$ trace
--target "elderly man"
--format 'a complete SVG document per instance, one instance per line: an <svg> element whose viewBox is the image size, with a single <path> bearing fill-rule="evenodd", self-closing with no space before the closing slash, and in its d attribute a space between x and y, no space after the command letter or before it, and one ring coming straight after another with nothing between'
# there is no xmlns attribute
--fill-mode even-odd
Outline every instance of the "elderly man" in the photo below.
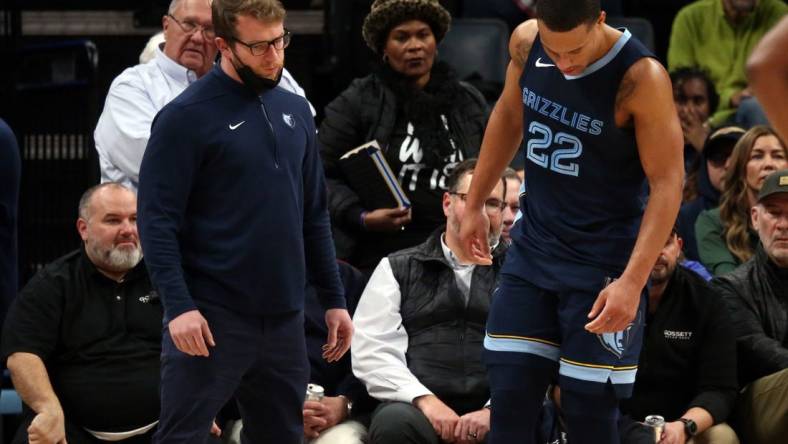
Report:
<svg viewBox="0 0 788 444"><path fill-rule="evenodd" d="M96 443L119 440L125 443L149 443L159 415L159 367L162 309L145 271L136 225L136 199L133 192L117 183L106 183L87 190L80 201L77 228L84 246L46 266L24 288L12 306L3 329L2 351L17 391L24 402L32 411L25 417L13 443Z"/></svg>
<svg viewBox="0 0 788 444"><path fill-rule="evenodd" d="M622 442L654 444L654 431L640 424L648 414L657 414L667 419L662 442L673 444L696 443L739 444L736 435L725 422L732 408L737 394L735 340L730 330L728 313L702 277L678 264L683 242L674 229L668 238L650 275L649 300L643 349L640 356L640 365L631 399L622 401L621 410L626 415L621 419Z"/></svg>
<svg viewBox="0 0 788 444"><path fill-rule="evenodd" d="M725 300L731 314L733 334L737 337L739 380L743 390L734 412L733 423L743 442L764 444L783 443L788 435L788 340L788 169L784 169L767 176L758 195L758 203L751 211L752 226L758 232L760 244L754 257L732 272L713 281L716 290Z"/></svg>
<svg viewBox="0 0 788 444"><path fill-rule="evenodd" d="M489 429L490 410L484 404L490 398L487 377L481 358L486 318L506 248L505 243L500 241L505 183L502 177L484 204L491 221L488 239L493 251L492 266L462 265L457 257L459 227L465 212L465 200L476 163L473 158L457 165L448 180L448 190L443 197L443 210L448 223L420 245L391 254L378 265L362 295L354 317L356 332L351 353L354 374L365 384L370 395L384 402L373 414L368 441L373 444L396 443L482 442Z"/></svg>
<svg viewBox="0 0 788 444"><path fill-rule="evenodd" d="M155 49L156 55L152 61L129 68L115 78L108 92L103 110L94 133L95 142L99 157L102 182L117 181L137 191L140 165L150 134L151 123L160 109L183 91L193 82L207 73L212 66L217 52L215 45L209 0L172 0L167 13L162 19L165 43Z"/></svg>

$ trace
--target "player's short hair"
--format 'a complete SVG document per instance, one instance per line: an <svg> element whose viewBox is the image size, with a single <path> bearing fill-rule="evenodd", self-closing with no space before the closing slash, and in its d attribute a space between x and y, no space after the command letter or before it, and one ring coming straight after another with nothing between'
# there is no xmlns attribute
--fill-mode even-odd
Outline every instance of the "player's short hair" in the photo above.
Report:
<svg viewBox="0 0 788 444"><path fill-rule="evenodd" d="M544 23L551 31L558 32L567 32L577 27L582 24L593 24L599 17L601 11L600 0L542 0L536 3L536 18Z"/></svg>

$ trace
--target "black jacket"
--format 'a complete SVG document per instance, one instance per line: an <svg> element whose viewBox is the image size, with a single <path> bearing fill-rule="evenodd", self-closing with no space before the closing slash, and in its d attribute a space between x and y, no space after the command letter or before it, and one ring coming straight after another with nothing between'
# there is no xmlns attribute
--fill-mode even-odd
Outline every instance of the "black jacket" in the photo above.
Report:
<svg viewBox="0 0 788 444"><path fill-rule="evenodd" d="M445 258L441 243L442 230L438 230L421 245L392 254L388 256L393 274L400 287L402 323L408 334L408 349L406 355L409 369L419 381L456 412L461 414L480 409L490 396L485 367L481 359L486 322L492 296L505 255L506 247L502 241L493 252L493 266L477 266L473 271L467 305L457 286L454 271Z"/></svg>
<svg viewBox="0 0 788 444"><path fill-rule="evenodd" d="M649 414L659 414L669 421L675 420L692 407L700 407L709 412L716 423L725 421L730 412L737 394L736 357L735 340L729 326L728 313L705 280L692 271L678 265L665 289L655 313L648 316L636 380L632 398L622 402L622 411L630 415L633 419L642 421Z"/></svg>
<svg viewBox="0 0 788 444"><path fill-rule="evenodd" d="M360 216L363 211L372 209L363 208L358 196L345 181L338 165L338 159L349 150L374 139L385 149L393 133L402 102L377 72L362 78L354 80L349 87L328 105L318 134L329 193L329 207L338 257L350 260L354 265L368 261L354 259L354 253L364 254L365 245L371 245L380 239L380 233L365 233L360 225ZM452 137L463 151L466 158L478 156L489 111L484 98L479 91L467 83L459 82L461 93L456 96L455 103L449 116L449 125L452 129ZM422 242L435 227L431 227L416 244ZM371 261L373 268L380 258Z"/></svg>
<svg viewBox="0 0 788 444"><path fill-rule="evenodd" d="M737 339L739 362L739 378L742 386L769 374L788 368L788 269L780 269L768 257L762 246L758 244L755 256L729 274L715 278L712 282L715 291L722 295L731 314L733 332Z"/></svg>

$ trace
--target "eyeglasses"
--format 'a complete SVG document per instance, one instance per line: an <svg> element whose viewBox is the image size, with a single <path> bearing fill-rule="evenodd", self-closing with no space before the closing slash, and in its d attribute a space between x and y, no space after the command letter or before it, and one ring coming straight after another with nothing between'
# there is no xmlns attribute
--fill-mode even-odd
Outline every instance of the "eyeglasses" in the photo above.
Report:
<svg viewBox="0 0 788 444"><path fill-rule="evenodd" d="M502 212L505 207L507 206L506 203L499 199L495 198L490 198L485 201L485 208L488 213L496 214ZM449 194L458 196L461 200L466 201L467 197L467 193L454 192L450 192Z"/></svg>
<svg viewBox="0 0 788 444"><path fill-rule="evenodd" d="M185 34L190 35L194 33L199 29L202 33L203 37L207 40L213 40L215 37L215 32L212 26L208 27L201 25L195 23L187 20L181 21L176 18L171 14L167 14L167 16L175 21L179 26Z"/></svg>
<svg viewBox="0 0 788 444"><path fill-rule="evenodd" d="M269 41L262 41L250 44L242 41L236 38L232 39L247 47L253 56L259 56L265 54L271 46L276 50L281 50L287 47L290 42L292 34L286 29L282 35Z"/></svg>

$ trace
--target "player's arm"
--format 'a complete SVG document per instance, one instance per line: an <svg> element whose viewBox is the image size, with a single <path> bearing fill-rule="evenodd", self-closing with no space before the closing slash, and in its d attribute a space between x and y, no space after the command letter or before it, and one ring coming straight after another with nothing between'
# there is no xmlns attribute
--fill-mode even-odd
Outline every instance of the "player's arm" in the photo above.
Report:
<svg viewBox="0 0 788 444"><path fill-rule="evenodd" d="M500 180L501 174L511 161L520 145L522 138L523 108L519 83L530 50L537 33L537 20L528 20L517 27L510 38L509 49L511 59L507 68L504 88L491 113L482 142L480 156L472 178L472 182L466 201L466 215L461 228L461 239L462 251L460 255L464 261L486 264L490 263L489 245L481 240L486 239L489 222L483 207L486 199ZM474 241L479 245L475 248L471 248ZM475 217L469 218L468 213L474 213Z"/></svg>
<svg viewBox="0 0 788 444"><path fill-rule="evenodd" d="M648 181L650 193L636 242L625 270L619 279L602 291L589 314L590 318L597 317L585 327L593 333L621 331L634 319L639 302L639 296L675 222L680 203L683 174L683 138L672 96L671 83L667 73L661 65L653 59L645 58L633 65L622 80L616 105L632 116L641 164Z"/></svg>
<svg viewBox="0 0 788 444"><path fill-rule="evenodd" d="M748 60L747 70L751 88L761 104L771 123L784 140L788 140L788 109L785 105L785 101L788 96L788 51L788 17L784 17L759 43Z"/></svg>

